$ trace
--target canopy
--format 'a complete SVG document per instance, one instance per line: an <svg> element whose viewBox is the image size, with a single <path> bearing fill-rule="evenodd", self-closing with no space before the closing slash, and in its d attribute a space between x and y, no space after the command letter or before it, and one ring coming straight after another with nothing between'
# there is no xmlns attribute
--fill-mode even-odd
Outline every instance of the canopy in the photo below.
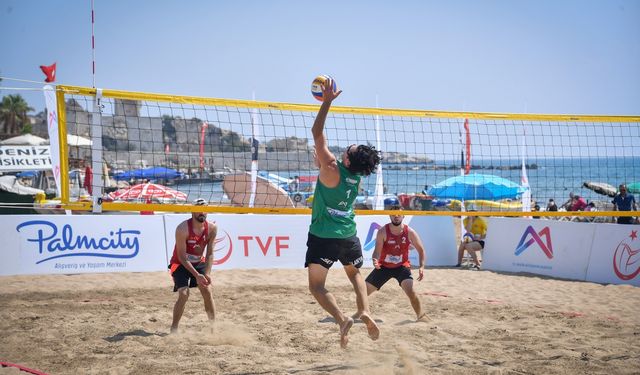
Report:
<svg viewBox="0 0 640 375"><path fill-rule="evenodd" d="M113 176L114 179L119 180L142 179L164 179L168 180L177 178L182 176L182 173L170 168L162 167L152 167L144 169L139 169L118 173Z"/></svg>
<svg viewBox="0 0 640 375"><path fill-rule="evenodd" d="M83 137L70 134L68 134L67 137L67 142L68 146L91 146L93 142L89 139Z"/></svg>
<svg viewBox="0 0 640 375"><path fill-rule="evenodd" d="M159 202L163 203L174 202L187 202L187 195L184 193L159 184L147 183L145 184L138 184L126 189L119 190L108 194L109 198L115 201L127 201L150 202Z"/></svg>
<svg viewBox="0 0 640 375"><path fill-rule="evenodd" d="M495 175L469 174L450 178L428 188L428 194L437 198L467 200L477 199L486 200L496 200L509 198L513 199L520 195L524 190L521 186L511 181Z"/></svg>
<svg viewBox="0 0 640 375"><path fill-rule="evenodd" d="M598 182L593 182L587 181L583 183L583 187L587 188L599 194L608 196L613 197L616 195L617 189L612 185L606 183Z"/></svg>
<svg viewBox="0 0 640 375"><path fill-rule="evenodd" d="M7 139L0 141L0 144L5 145L31 145L35 146L44 144L48 143L48 139L46 139L30 134L25 134Z"/></svg>

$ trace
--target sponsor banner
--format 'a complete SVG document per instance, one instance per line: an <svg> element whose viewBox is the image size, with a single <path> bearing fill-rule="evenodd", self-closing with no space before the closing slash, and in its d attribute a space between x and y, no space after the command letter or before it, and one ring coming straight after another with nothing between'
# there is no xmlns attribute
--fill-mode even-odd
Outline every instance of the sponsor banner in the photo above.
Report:
<svg viewBox="0 0 640 375"><path fill-rule="evenodd" d="M2 236L5 242L0 251L3 266L0 271L1 275L28 274L63 274L113 272L141 272L165 270L167 263L164 236L156 235L164 229L162 216L138 216L126 215L120 216L110 215L106 216L26 215L0 215L0 224L6 234Z"/></svg>
<svg viewBox="0 0 640 375"><path fill-rule="evenodd" d="M586 280L601 283L624 284L628 284L640 286L640 225L601 224L596 227L593 243Z"/></svg>
<svg viewBox="0 0 640 375"><path fill-rule="evenodd" d="M255 268L303 268L305 259L307 235L310 217L298 215L257 215L235 214L209 214L207 220L216 222L218 230L214 251L214 269ZM171 258L175 244L175 229L183 221L191 218L191 215L184 215L165 215L165 228L167 248L167 259Z"/></svg>
<svg viewBox="0 0 640 375"><path fill-rule="evenodd" d="M525 272L569 279L585 280L590 251L596 224L564 222L549 220L510 218L495 218L491 217L487 220L488 226L487 237L483 254L483 268L491 270L513 272Z"/></svg>
<svg viewBox="0 0 640 375"><path fill-rule="evenodd" d="M455 235L455 230L453 217L449 216L417 216L412 218L408 224L415 230L422 240L426 255L426 266L454 266L457 262L457 245ZM415 256L415 263L410 253L411 264L419 265L416 251L412 251L413 256Z"/></svg>
<svg viewBox="0 0 640 375"><path fill-rule="evenodd" d="M251 215L229 214L208 214L208 220L217 222L218 232L214 253L214 268L222 269L243 268L300 268L304 266L307 239L310 217L298 215ZM406 217L405 222L412 226L421 237L427 253L427 266L456 264L456 251L452 217ZM374 250L377 231L389 221L389 216L367 216L356 216L357 232L363 248L364 267L372 268L371 256ZM165 215L168 258L172 256L175 243L175 229L179 223L191 217L191 215ZM419 265L417 252L413 250L410 254L411 265Z"/></svg>
<svg viewBox="0 0 640 375"><path fill-rule="evenodd" d="M0 171L7 172L14 171L41 170L48 170L52 168L52 159L51 161L49 146L5 145L7 146L0 146Z"/></svg>

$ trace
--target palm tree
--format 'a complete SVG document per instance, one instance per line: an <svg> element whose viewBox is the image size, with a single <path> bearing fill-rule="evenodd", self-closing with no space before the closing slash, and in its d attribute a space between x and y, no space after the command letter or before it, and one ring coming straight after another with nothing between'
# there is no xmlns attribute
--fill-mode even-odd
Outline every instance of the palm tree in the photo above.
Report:
<svg viewBox="0 0 640 375"><path fill-rule="evenodd" d="M35 110L27 104L20 94L8 95L4 97L0 103L0 119L2 119L4 123L4 133L11 135L20 134L19 129L24 127L30 123L26 113Z"/></svg>

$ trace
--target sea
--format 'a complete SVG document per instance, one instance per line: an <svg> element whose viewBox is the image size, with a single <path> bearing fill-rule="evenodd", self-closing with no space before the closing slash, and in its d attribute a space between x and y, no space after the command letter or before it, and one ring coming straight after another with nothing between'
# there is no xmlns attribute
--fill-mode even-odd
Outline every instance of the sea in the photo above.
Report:
<svg viewBox="0 0 640 375"><path fill-rule="evenodd" d="M617 187L622 183L640 182L640 156L634 157L600 158L563 158L529 159L525 162L530 166L535 164L535 168L528 168L526 172L534 201L544 207L549 199L554 199L559 206L569 199L569 193L573 192L589 201L611 201L611 198L599 194L583 186L584 182L603 182ZM460 160L450 160L427 165L421 164L403 164L383 165L383 182L388 193L395 194L414 194L423 191L426 185L433 185L448 178L460 175ZM485 159L472 161L473 168L470 173L487 174L499 176L520 184L522 172L520 159ZM221 182L180 185L178 189L188 194L190 200L201 197L213 202L228 203L229 201L224 194ZM294 171L269 171L285 177L316 175L318 170L296 170ZM362 187L371 193L375 191L376 176L372 174L369 178L365 178ZM448 169L433 169L434 165Z"/></svg>

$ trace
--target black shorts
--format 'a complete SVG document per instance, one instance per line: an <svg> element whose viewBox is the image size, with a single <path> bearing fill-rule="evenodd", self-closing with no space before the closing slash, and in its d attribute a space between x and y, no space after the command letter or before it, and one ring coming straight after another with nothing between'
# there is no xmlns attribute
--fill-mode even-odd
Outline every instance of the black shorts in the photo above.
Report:
<svg viewBox="0 0 640 375"><path fill-rule="evenodd" d="M483 250L485 246L485 241L483 240L477 240L473 242L478 242Z"/></svg>
<svg viewBox="0 0 640 375"><path fill-rule="evenodd" d="M395 268L388 268L382 267L379 269L374 269L368 276L365 281L375 287L379 290L386 282L392 278L394 278L398 281L399 285L405 280L409 279L413 279L410 269L403 266Z"/></svg>
<svg viewBox="0 0 640 375"><path fill-rule="evenodd" d="M182 264L172 273L172 277L174 281L174 287L173 291L175 292L179 289L187 286L191 288L197 287L197 280ZM206 270L206 262L202 262L193 265L197 272L201 274L204 274Z"/></svg>
<svg viewBox="0 0 640 375"><path fill-rule="evenodd" d="M358 237L354 236L345 239L329 238L321 238L308 233L307 249L305 263L305 267L312 263L319 264L328 269L331 267L334 262L339 260L344 265L352 265L357 268L361 267L363 263L362 247Z"/></svg>

